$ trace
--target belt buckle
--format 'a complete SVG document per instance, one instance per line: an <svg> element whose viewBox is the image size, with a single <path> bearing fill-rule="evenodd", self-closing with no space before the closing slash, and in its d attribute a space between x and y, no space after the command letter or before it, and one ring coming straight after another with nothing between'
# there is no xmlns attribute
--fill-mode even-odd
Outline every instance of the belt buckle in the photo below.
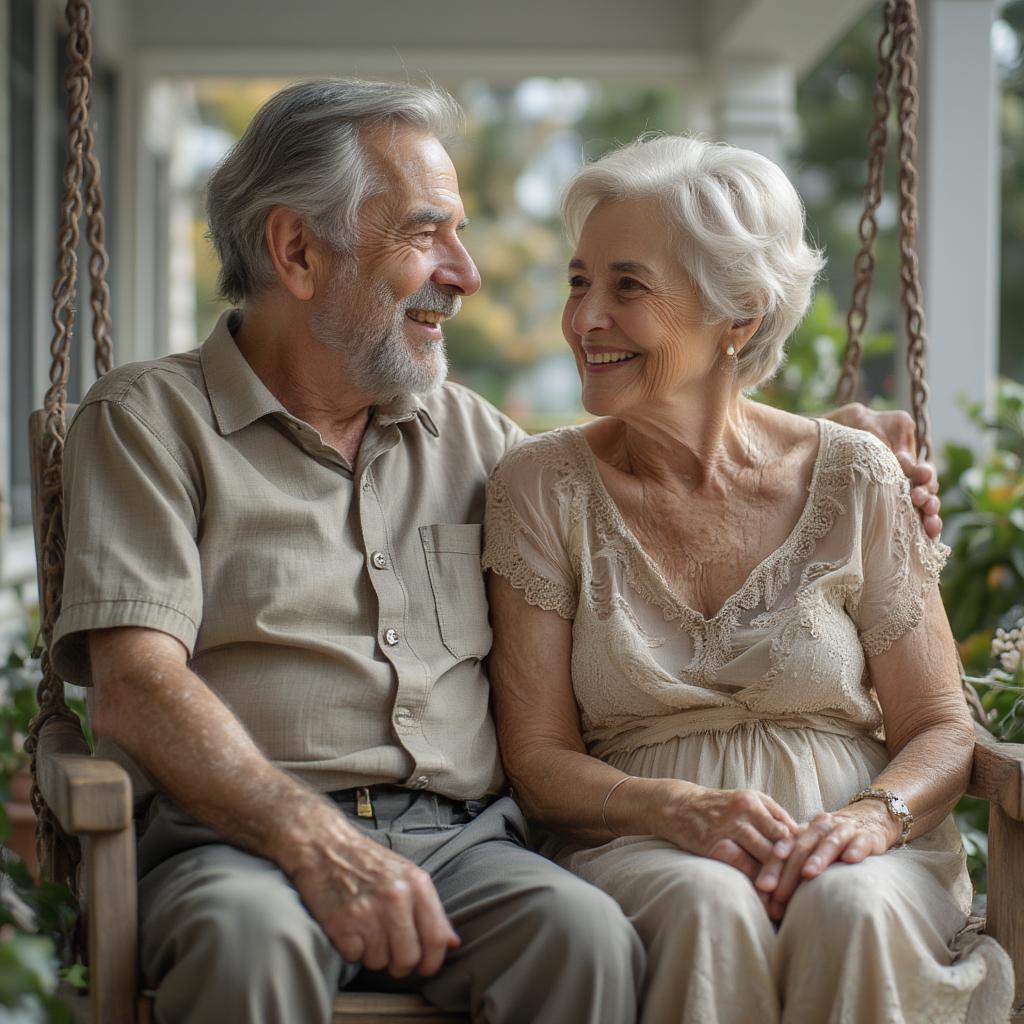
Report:
<svg viewBox="0 0 1024 1024"><path fill-rule="evenodd" d="M370 819L374 817L374 811L368 787L358 787L356 790L356 812L358 817Z"/></svg>

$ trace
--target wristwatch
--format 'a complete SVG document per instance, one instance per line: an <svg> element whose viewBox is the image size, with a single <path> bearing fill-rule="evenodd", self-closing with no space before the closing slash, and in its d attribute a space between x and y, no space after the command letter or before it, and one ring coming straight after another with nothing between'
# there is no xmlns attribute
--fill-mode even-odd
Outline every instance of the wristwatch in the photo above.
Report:
<svg viewBox="0 0 1024 1024"><path fill-rule="evenodd" d="M856 794L849 800L851 804L866 799L876 799L881 801L885 804L890 815L901 824L901 833L893 847L897 848L905 845L910 833L914 820L913 816L905 802L897 795L889 791L867 787Z"/></svg>

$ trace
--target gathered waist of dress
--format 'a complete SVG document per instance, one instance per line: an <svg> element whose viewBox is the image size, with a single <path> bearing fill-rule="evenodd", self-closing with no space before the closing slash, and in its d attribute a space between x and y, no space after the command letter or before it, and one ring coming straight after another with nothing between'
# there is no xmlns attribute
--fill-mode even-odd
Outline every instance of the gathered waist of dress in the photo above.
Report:
<svg viewBox="0 0 1024 1024"><path fill-rule="evenodd" d="M602 760L612 755L703 733L724 732L745 725L762 725L796 729L805 729L858 739L873 739L872 734L862 726L847 720L820 714L772 714L737 706L720 706L693 709L618 723L614 726L588 731L585 739L589 753Z"/></svg>

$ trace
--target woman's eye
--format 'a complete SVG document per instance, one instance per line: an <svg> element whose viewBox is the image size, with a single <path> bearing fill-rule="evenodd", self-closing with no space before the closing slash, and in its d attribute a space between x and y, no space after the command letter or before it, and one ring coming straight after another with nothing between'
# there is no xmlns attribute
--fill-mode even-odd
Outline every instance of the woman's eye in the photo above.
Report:
<svg viewBox="0 0 1024 1024"><path fill-rule="evenodd" d="M619 288L625 290L633 290L640 289L644 286L640 282L633 278L629 277L622 277L619 282Z"/></svg>

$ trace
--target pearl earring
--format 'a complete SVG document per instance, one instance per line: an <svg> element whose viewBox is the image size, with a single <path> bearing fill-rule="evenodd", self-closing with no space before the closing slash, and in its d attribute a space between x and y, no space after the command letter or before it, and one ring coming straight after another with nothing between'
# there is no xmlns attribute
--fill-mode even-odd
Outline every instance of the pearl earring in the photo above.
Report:
<svg viewBox="0 0 1024 1024"><path fill-rule="evenodd" d="M736 351L734 345L730 344L725 351L725 353L728 357L732 358L736 357Z"/></svg>

